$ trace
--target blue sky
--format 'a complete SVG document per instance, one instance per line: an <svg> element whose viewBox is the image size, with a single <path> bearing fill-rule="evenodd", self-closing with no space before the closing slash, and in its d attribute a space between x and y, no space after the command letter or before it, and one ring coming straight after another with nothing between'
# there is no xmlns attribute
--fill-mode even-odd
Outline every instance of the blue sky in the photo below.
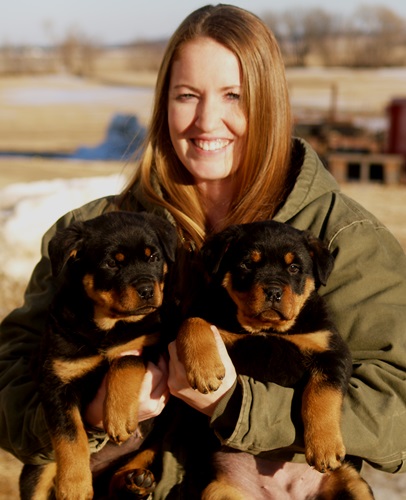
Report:
<svg viewBox="0 0 406 500"><path fill-rule="evenodd" d="M117 43L145 39L163 38L169 36L186 15L193 10L208 3L218 3L215 1L201 0L9 0L2 0L2 7L0 17L0 46L5 43L16 44L34 43L43 44L63 40L69 31L76 30L86 35L96 42L109 43ZM333 12L338 11L348 15L362 5L366 8L372 5L384 5L406 19L406 0L340 0L338 4L331 3L327 8L325 0L222 0L245 8L259 15L267 11L278 11L295 7L323 7Z"/></svg>

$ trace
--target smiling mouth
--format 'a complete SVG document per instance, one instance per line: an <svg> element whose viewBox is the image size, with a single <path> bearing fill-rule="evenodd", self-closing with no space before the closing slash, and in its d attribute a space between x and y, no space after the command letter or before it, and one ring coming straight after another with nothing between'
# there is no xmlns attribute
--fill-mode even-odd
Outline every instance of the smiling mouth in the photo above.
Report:
<svg viewBox="0 0 406 500"><path fill-rule="evenodd" d="M231 141L229 140L222 139L210 140L204 140L192 139L193 144L200 149L204 151L217 151L223 149L229 145Z"/></svg>

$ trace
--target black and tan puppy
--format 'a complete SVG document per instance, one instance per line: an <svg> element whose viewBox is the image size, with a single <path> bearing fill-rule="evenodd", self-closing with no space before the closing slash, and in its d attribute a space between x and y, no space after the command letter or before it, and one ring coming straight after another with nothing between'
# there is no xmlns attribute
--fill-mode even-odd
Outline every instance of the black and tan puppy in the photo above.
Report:
<svg viewBox="0 0 406 500"><path fill-rule="evenodd" d="M353 495L344 498L363 499L372 498L369 488L354 469L347 465L341 466L346 453L340 429L342 403L352 370L352 361L348 347L336 330L327 313L326 307L317 290L320 285L325 285L333 266L333 257L321 241L310 234L273 220L229 227L211 238L202 249L202 259L208 282L205 293L197 299L189 317L183 324L177 336L178 356L184 364L190 385L204 393L218 389L224 376L224 367L219 356L210 327L212 323L218 327L237 372L265 382L271 382L302 391L301 416L304 428L304 445L307 462L320 472L333 471L318 498L337 498L343 491ZM225 467L217 475L217 479L206 489L203 499L247 499L233 485L232 469ZM217 458L219 465L227 459L227 453Z"/></svg>
<svg viewBox="0 0 406 500"><path fill-rule="evenodd" d="M168 221L147 213L110 212L84 222L76 222L56 234L48 246L53 274L60 284L50 309L48 327L44 336L40 361L39 390L55 455L55 462L46 466L25 466L20 479L21 499L44 499L51 498L75 500L93 499L92 478L90 469L88 440L81 412L93 398L103 378L107 373L104 427L110 439L119 444L127 440L137 429L138 402L137 398L148 360L156 360L165 342L161 337L161 310L164 287L170 265L174 261L177 243L176 231ZM139 355L121 355L129 351L138 351Z"/></svg>

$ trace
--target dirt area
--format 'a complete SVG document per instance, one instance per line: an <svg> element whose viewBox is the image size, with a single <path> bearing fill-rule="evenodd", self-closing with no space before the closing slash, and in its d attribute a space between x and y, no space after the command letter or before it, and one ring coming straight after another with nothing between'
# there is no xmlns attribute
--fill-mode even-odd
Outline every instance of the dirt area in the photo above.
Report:
<svg viewBox="0 0 406 500"><path fill-rule="evenodd" d="M125 84L117 87L66 75L52 75L20 78L12 77L0 78L0 151L71 152L81 145L94 146L103 140L107 126L114 114L119 113L136 114L141 123L145 124L149 117L152 100L152 91L150 87L136 87Z"/></svg>
<svg viewBox="0 0 406 500"><path fill-rule="evenodd" d="M113 113L119 111L138 114L142 121L147 122L151 105L151 94L147 92L140 94L138 101L131 89L126 93L109 93L106 100L101 92L99 99L87 102L35 104L31 101L24 104L14 101L17 91L38 88L74 90L77 95L84 90L96 93L106 88L98 83L59 77L43 77L22 79L0 79L0 150L61 151L70 151L83 144L90 145L97 144L104 136L106 127ZM340 96L339 105L342 113L349 113L356 110L359 116L383 120L385 116L385 107L391 97L404 95L405 72L394 73L388 76L388 72L352 74L352 81L348 72L321 72L311 75L292 70L289 75L292 98L301 112L306 108L312 108L312 103L325 99L325 104L320 109L326 112L329 104L329 85L334 81L338 81ZM70 163L69 168L62 168L58 160L45 160L39 156L32 159L12 158L0 158L0 188L15 182L30 182L43 179L78 177L109 174L124 171L130 167L119 163L85 162ZM354 183L341 186L343 191L359 201L382 220L394 232L406 251L406 186L389 187L377 184L364 184ZM406 500L406 474L394 476L378 472L366 467L364 473L375 491L376 500ZM21 466L12 456L0 450L0 500L13 500L18 498L18 477ZM20 300L23 286L14 286L8 295L3 298L11 308ZM369 98L365 94L369 87L370 91Z"/></svg>

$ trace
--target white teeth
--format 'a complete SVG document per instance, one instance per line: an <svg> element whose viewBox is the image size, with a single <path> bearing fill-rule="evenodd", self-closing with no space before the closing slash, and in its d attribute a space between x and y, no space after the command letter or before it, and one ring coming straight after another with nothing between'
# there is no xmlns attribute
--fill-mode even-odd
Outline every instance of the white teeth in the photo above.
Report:
<svg viewBox="0 0 406 500"><path fill-rule="evenodd" d="M229 144L230 140L226 140L216 139L218 140L210 141L198 140L194 140L195 145L205 151L213 151L221 149L225 147Z"/></svg>

